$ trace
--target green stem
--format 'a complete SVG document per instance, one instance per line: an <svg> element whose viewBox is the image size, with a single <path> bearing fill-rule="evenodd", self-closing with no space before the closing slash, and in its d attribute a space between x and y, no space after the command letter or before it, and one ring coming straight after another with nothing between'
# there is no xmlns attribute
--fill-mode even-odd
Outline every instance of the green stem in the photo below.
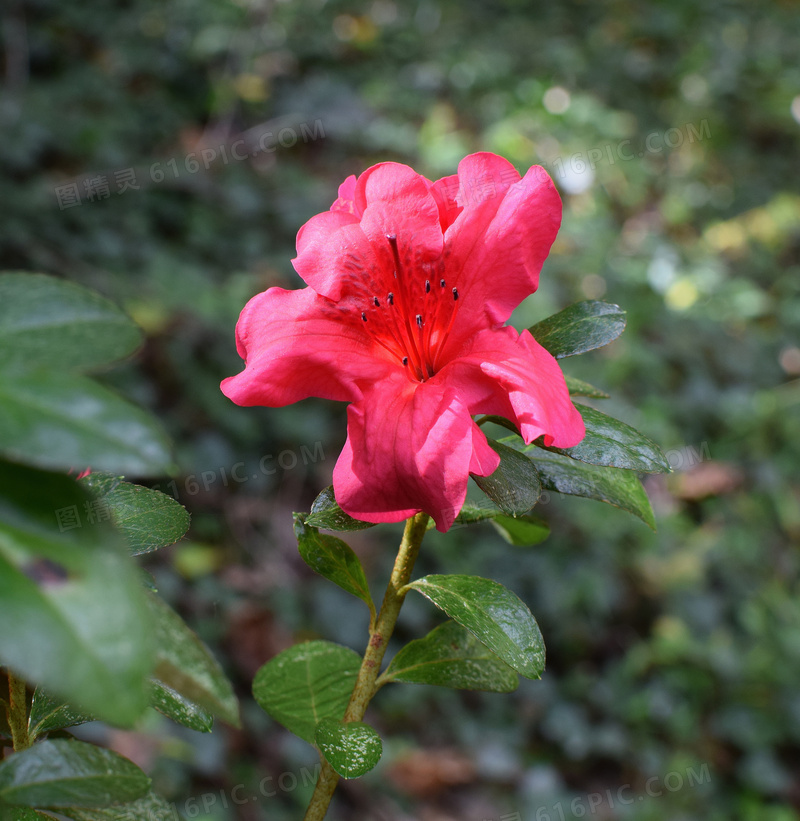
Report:
<svg viewBox="0 0 800 821"><path fill-rule="evenodd" d="M345 722L361 721L372 698L377 690L376 683L384 656L407 591L407 586L430 518L427 514L421 513L407 520L403 537L378 616L370 630L370 638L344 718ZM338 775L323 757L321 772L313 795L303 821L322 821L325 817L339 779Z"/></svg>
<svg viewBox="0 0 800 821"><path fill-rule="evenodd" d="M16 677L12 672L8 671L9 700L7 706L8 723L12 734L12 742L14 751L19 752L30 747L32 743L28 731L28 716L25 681Z"/></svg>

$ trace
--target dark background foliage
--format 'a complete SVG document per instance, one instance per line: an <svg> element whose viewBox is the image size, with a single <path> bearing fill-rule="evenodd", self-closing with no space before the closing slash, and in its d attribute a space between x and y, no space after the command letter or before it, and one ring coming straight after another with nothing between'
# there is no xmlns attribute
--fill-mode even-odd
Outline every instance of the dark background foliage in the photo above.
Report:
<svg viewBox="0 0 800 821"><path fill-rule="evenodd" d="M240 687L246 729L202 735L178 730L153 714L135 733L88 725L83 735L111 743L152 772L158 790L191 818L280 820L299 817L310 792L314 753L263 715L247 695L258 665L294 641L322 636L361 649L366 614L301 564L291 533L291 510L304 510L329 478L344 435L344 407L313 401L278 410L236 408L218 392L219 379L239 370L232 329L244 301L269 285L300 286L290 264L297 228L333 201L339 181L379 160L405 161L430 178L452 173L463 154L486 149L505 155L521 169L545 163L564 196L564 225L535 295L514 317L521 328L580 298L604 298L629 310L629 328L618 343L563 366L613 393L605 407L662 443L676 472L646 482L660 523L657 535L626 514L593 502L557 498L539 507L554 529L549 541L528 550L508 546L489 526L429 538L420 571L485 573L520 593L539 619L548 647L548 672L509 697L397 685L382 692L370 715L387 740L383 763L364 780L344 785L333 818L508 819L621 818L785 821L800 818L800 477L800 243L798 5L788 0L763 4L611 1L596 3L457 2L198 0L57 3L52 0L9 0L2 6L4 73L0 114L0 261L3 268L46 271L94 287L124 306L148 334L141 355L104 377L130 398L155 410L176 442L179 472L160 484L193 512L189 538L147 561L163 593L210 643ZM385 578L399 531L385 526L352 538L373 580ZM418 637L438 619L431 606L410 599L399 626L399 638Z"/></svg>

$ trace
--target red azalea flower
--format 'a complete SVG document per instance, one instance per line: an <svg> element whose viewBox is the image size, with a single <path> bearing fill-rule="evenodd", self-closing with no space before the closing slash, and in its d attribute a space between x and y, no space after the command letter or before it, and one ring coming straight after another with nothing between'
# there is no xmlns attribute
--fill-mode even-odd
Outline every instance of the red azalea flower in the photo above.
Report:
<svg viewBox="0 0 800 821"><path fill-rule="evenodd" d="M348 402L348 438L332 474L337 503L350 515L369 522L397 522L423 510L430 514L441 532L449 528L464 502L469 474L490 475L500 460L473 419L474 414L496 414L513 421L527 443L542 435L549 446L572 447L584 437L583 420L570 401L564 378L556 360L529 335L504 325L514 308L538 287L538 274L561 225L561 201L549 176L540 166L532 167L522 179L510 162L491 153L466 156L455 175L432 183L401 163L382 163L344 182L331 209L310 219L298 232L295 268L309 287L293 291L273 287L251 299L237 323L237 347L246 364L244 371L221 382L223 392L238 405L283 406L311 396Z"/></svg>

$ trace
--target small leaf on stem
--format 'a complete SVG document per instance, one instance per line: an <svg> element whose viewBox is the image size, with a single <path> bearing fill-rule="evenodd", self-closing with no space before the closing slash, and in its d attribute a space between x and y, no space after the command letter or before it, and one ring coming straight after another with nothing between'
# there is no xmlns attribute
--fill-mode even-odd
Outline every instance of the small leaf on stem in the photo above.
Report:
<svg viewBox="0 0 800 821"><path fill-rule="evenodd" d="M375 767L379 761L382 754L382 743L379 735L371 726L362 722L352 722L344 723L332 718L325 718L317 726L315 732L315 741L329 763L340 776L350 779L360 777Z"/></svg>
<svg viewBox="0 0 800 821"><path fill-rule="evenodd" d="M496 581L475 576L461 575L430 575L410 583L408 587L417 590L470 632L503 661L526 678L539 679L545 667L545 647L538 625L527 606L512 592Z"/></svg>

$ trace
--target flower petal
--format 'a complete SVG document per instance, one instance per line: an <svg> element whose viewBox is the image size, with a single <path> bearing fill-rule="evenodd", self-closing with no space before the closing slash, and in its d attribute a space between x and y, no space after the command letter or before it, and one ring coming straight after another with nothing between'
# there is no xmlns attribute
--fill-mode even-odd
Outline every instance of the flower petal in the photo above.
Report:
<svg viewBox="0 0 800 821"><path fill-rule="evenodd" d="M360 228L357 217L343 210L324 212L313 217L303 225L298 233L296 243L298 255L292 262L295 269L305 282L320 294L334 300L340 299L343 286L349 277L358 276L363 267L374 267L376 261L372 247Z"/></svg>
<svg viewBox="0 0 800 821"><path fill-rule="evenodd" d="M412 276L417 266L431 263L441 257L443 242L438 206L429 190L430 182L407 166L396 163L383 163L369 168L353 184L347 179L340 189L340 196L332 210L313 217L300 230L297 237L297 256L293 261L294 267L307 284L326 297L338 302L345 294L362 297L366 294L392 290L395 264L389 236L395 237L402 265L408 269L407 276Z"/></svg>
<svg viewBox="0 0 800 821"><path fill-rule="evenodd" d="M482 476L489 476L496 470L500 463L500 456L488 443L486 436L478 425L473 422L472 432L473 438L473 452L469 470L471 474Z"/></svg>
<svg viewBox="0 0 800 821"><path fill-rule="evenodd" d="M458 175L452 175L438 180L431 185L430 192L437 204L439 211L441 228L443 232L451 225L462 211L462 207L458 204L457 199L459 188L459 180Z"/></svg>
<svg viewBox="0 0 800 821"><path fill-rule="evenodd" d="M413 383L401 374L391 377L348 408L348 439L333 472L334 491L338 504L353 517L370 522L398 522L424 510L433 517L439 530L444 532L451 526L465 499L469 472L476 450L475 467L485 466L488 458L473 430L474 424L465 406L453 390L433 383Z"/></svg>
<svg viewBox="0 0 800 821"><path fill-rule="evenodd" d="M237 348L246 364L245 370L221 383L222 392L239 405L283 406L311 396L342 401L353 401L360 397L362 388L384 378L394 367L374 350L372 340L331 302L309 288L293 291L272 287L249 301L242 312L236 328Z"/></svg>
<svg viewBox="0 0 800 821"><path fill-rule="evenodd" d="M555 358L534 339L527 330L519 334L513 328L505 327L497 330L485 330L476 335L460 355L437 374L437 378L454 389L467 405L471 414L495 414L508 419L516 425L527 444L544 434L545 444L571 448L583 439L586 431L581 415L571 402L563 374Z"/></svg>
<svg viewBox="0 0 800 821"><path fill-rule="evenodd" d="M354 199L356 184L356 179L355 175L350 175L339 187L337 200L333 203L330 209L332 211L343 211L360 217L360 213L356 214Z"/></svg>
<svg viewBox="0 0 800 821"><path fill-rule="evenodd" d="M384 263L392 271L394 266L387 238L390 234L396 237L403 261L430 262L440 257L443 246L443 237L439 217L439 209L429 189L430 183L408 166L396 163L382 163L368 169L358 179L354 198L356 209L362 213L361 226L365 234L372 242L378 253L383 255Z"/></svg>
<svg viewBox="0 0 800 821"><path fill-rule="evenodd" d="M498 327L507 320L515 307L538 287L539 272L559 229L561 218L561 200L549 175L539 166L532 167L521 180L512 165L498 156L482 154L465 158L459 166L459 202L465 207L446 233L445 242L449 280L453 279L463 299L453 331L454 337L462 338L477 326Z"/></svg>

